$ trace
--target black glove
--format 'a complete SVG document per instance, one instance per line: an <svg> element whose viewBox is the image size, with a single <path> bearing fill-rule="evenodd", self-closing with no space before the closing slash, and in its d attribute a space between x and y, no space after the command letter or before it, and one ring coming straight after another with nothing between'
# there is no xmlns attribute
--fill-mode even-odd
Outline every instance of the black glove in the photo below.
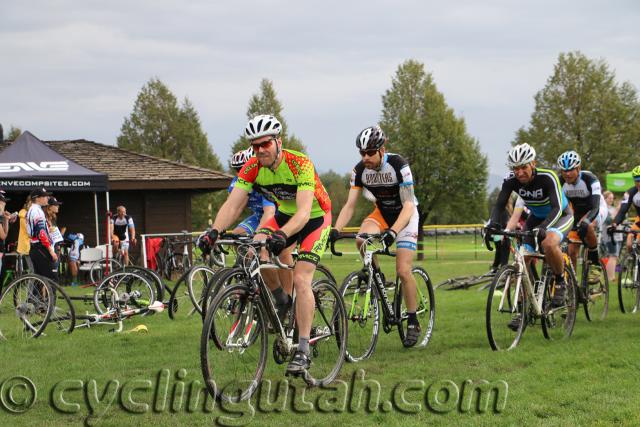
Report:
<svg viewBox="0 0 640 427"><path fill-rule="evenodd" d="M287 235L281 230L277 230L270 235L267 239L266 243L268 248L274 255L278 255L286 248L287 240Z"/></svg>
<svg viewBox="0 0 640 427"><path fill-rule="evenodd" d="M390 228L384 230L380 237L381 240L387 248L391 246L395 240L397 236L396 232Z"/></svg>
<svg viewBox="0 0 640 427"><path fill-rule="evenodd" d="M589 228L589 224L587 221L581 220L577 225L577 233L580 239L584 242Z"/></svg>
<svg viewBox="0 0 640 427"><path fill-rule="evenodd" d="M333 228L331 228L329 235L329 241L332 242L336 241L338 238L340 234L340 233L337 229Z"/></svg>
<svg viewBox="0 0 640 427"><path fill-rule="evenodd" d="M219 236L219 231L215 229L212 229L208 234L207 236L210 242L208 243L212 246L214 245L217 240Z"/></svg>
<svg viewBox="0 0 640 427"><path fill-rule="evenodd" d="M539 246L543 245L542 244L542 242L546 237L546 229L542 228L535 228L532 230L536 235L537 241Z"/></svg>
<svg viewBox="0 0 640 427"><path fill-rule="evenodd" d="M199 238L197 243L198 247L202 252L205 255L210 253L211 249L210 240L207 234L202 234Z"/></svg>

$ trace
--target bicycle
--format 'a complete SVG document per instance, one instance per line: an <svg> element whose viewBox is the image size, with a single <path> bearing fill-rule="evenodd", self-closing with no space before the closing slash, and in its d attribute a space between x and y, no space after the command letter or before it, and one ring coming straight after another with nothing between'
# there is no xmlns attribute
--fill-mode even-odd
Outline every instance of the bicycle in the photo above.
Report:
<svg viewBox="0 0 640 427"><path fill-rule="evenodd" d="M553 281L554 275L550 267L544 262L544 255L538 253L537 233L530 231L492 231L492 235L502 235L510 238L515 260L511 264L501 267L497 273L489 289L486 307L486 327L489 344L494 351L503 350L511 350L517 346L527 326L536 324L540 320L544 337L550 340L557 340L570 337L574 327L576 315L576 290L577 284L571 263L566 253L563 254L564 274L566 286L563 305L554 308L551 303L554 292ZM540 276L534 268L526 265L525 256L543 260ZM524 237L533 237L536 243L535 252L529 253L521 242ZM488 249L492 250L489 242L484 240Z"/></svg>
<svg viewBox="0 0 640 427"><path fill-rule="evenodd" d="M612 234L616 233L631 234L634 236L632 243L631 250L621 257L619 265L620 269L618 277L618 296L621 313L636 313L640 305L640 243L636 237L640 234L640 230L635 230L628 226L625 226L618 230L610 229L607 231Z"/></svg>
<svg viewBox="0 0 640 427"><path fill-rule="evenodd" d="M396 256L380 240L381 234L349 233L340 233L337 238L331 241L331 252L337 256L342 256L335 249L335 243L339 240L349 238L360 238L365 240L359 250L364 261L362 270L352 272L344 279L340 292L344 299L349 323L349 338L346 356L348 361L355 362L369 358L374 351L378 340L380 317L380 307L382 307L382 327L385 333L390 333L394 326L398 327L400 340L404 343L407 332L408 320L406 305L403 299L402 284L398 277L388 285L383 277L380 267L373 262L373 255ZM421 326L421 332L416 347L426 347L432 335L435 321L435 299L432 284L428 274L423 268L415 266L411 270L416 281L417 299L416 314ZM394 299L390 298L386 292L389 287L394 294ZM369 248L380 243L381 247Z"/></svg>
<svg viewBox="0 0 640 427"><path fill-rule="evenodd" d="M266 247L265 241L251 241L240 245L237 249L243 274L240 282L222 288L208 307L201 334L201 368L208 392L218 400L237 402L250 398L259 385L265 369L268 343L267 332L269 323L275 334L272 349L272 355L277 364L282 364L292 356L297 347L295 306L296 302L295 291L292 303L284 322L280 320L276 308L261 274L264 269L292 268L281 263L277 257L271 256L271 262L261 262L258 255L260 250ZM347 339L347 325L345 307L334 283L323 279L312 284L314 300L314 312L309 343L312 359L312 364L303 379L310 386L324 386L332 382L338 374L344 361Z"/></svg>
<svg viewBox="0 0 640 427"><path fill-rule="evenodd" d="M47 278L33 274L26 274L13 279L0 294L0 340L8 341L18 339L36 338L42 334L50 318L55 301L55 291Z"/></svg>
<svg viewBox="0 0 640 427"><path fill-rule="evenodd" d="M582 245L580 256L582 260L581 265L580 286L577 287L576 294L577 303L582 304L588 321L592 321L592 314L598 315L601 320L605 319L608 313L609 297L609 282L604 263L600 260L596 267L593 266L587 255L587 248L581 240L575 240L569 239L567 244L563 244L563 253L568 249L568 244L577 244Z"/></svg>
<svg viewBox="0 0 640 427"><path fill-rule="evenodd" d="M184 237L182 240L177 240L169 237L164 239L165 250L164 254L160 257L160 266L162 274L167 280L175 281L191 267L191 260L188 249L189 244L194 241L186 231ZM182 246L182 252L176 251L176 247L179 247Z"/></svg>
<svg viewBox="0 0 640 427"><path fill-rule="evenodd" d="M450 290L468 289L473 286L489 283L495 275L495 271L490 271L481 275L475 275L461 276L448 279L436 285L435 289ZM478 290L484 290L488 286L483 286Z"/></svg>
<svg viewBox="0 0 640 427"><path fill-rule="evenodd" d="M199 287L193 286L191 282L188 283L189 295L193 303L196 310L201 313L203 321L206 314L207 307L218 292L224 287L237 282L238 278L242 276L242 269L236 253L234 265L228 267L218 264L221 268L217 270L212 274L208 273L204 288L199 292ZM242 234L223 233L213 249L210 253L222 253L228 256L230 251L236 252L236 248L241 244L251 242L254 237ZM327 267L319 263L316 267L313 278L313 282L324 279L336 284L336 278ZM293 251L292 256L296 263L298 258L297 251ZM197 282L202 284L202 279Z"/></svg>

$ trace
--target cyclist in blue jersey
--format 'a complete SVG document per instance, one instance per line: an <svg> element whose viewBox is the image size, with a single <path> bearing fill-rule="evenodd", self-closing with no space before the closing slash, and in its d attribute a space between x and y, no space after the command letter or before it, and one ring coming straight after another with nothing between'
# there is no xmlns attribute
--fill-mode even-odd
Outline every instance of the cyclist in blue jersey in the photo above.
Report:
<svg viewBox="0 0 640 427"><path fill-rule="evenodd" d="M233 231L236 234L244 234L253 235L257 229L269 219L274 216L276 209L276 205L271 201L267 199L264 195L254 190L249 195L246 207L253 212L252 214L239 223ZM238 152L233 155L230 164L237 174L248 160L253 156L253 148L249 148ZM232 181L228 189L229 194L233 189L238 179L237 175Z"/></svg>
<svg viewBox="0 0 640 427"><path fill-rule="evenodd" d="M536 167L536 151L527 144L521 144L514 147L509 151L507 166L512 169L514 176L504 181L491 215L491 219L486 231L489 236L492 230L497 230L501 229L499 220L512 192L517 193L522 199L529 210L530 214L525 223L524 230L531 230L536 233L538 242L544 251L545 259L555 275L555 287L552 302L552 306L560 306L564 303L565 283L563 275L564 265L560 244L567 236L573 225L573 212L563 191L558 177L554 171ZM525 244L532 250L533 240L525 240ZM510 326L517 328L519 319L515 319Z"/></svg>

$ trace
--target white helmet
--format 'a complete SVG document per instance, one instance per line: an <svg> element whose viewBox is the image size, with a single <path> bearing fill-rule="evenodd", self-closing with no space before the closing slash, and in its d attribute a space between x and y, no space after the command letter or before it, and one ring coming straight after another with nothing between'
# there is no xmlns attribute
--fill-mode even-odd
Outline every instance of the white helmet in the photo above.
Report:
<svg viewBox="0 0 640 427"><path fill-rule="evenodd" d="M250 148L240 151L234 154L231 159L230 164L233 169L240 169L253 155L253 149L251 146Z"/></svg>
<svg viewBox="0 0 640 427"><path fill-rule="evenodd" d="M269 115L258 115L251 119L248 123L245 129L245 136L250 140L254 140L268 135L277 137L281 132L282 128L281 124L276 117Z"/></svg>
<svg viewBox="0 0 640 427"><path fill-rule="evenodd" d="M360 150L375 149L379 149L383 146L386 141L386 137L382 129L377 125L371 126L364 129L359 133L356 139L356 147Z"/></svg>
<svg viewBox="0 0 640 427"><path fill-rule="evenodd" d="M511 168L528 164L535 160L536 156L536 150L528 144L525 143L514 146L508 153L507 166Z"/></svg>
<svg viewBox="0 0 640 427"><path fill-rule="evenodd" d="M557 162L558 165L561 170L568 171L576 168L581 165L581 159L578 153L572 150L565 152L558 157Z"/></svg>

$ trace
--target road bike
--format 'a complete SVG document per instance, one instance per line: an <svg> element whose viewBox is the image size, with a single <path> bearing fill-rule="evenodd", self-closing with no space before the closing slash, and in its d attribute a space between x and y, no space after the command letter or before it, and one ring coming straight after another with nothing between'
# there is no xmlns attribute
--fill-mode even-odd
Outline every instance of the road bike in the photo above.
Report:
<svg viewBox="0 0 640 427"><path fill-rule="evenodd" d="M344 299L349 327L349 338L346 357L349 362L356 362L368 358L373 354L378 340L380 320L380 312L382 312L382 329L387 334L397 325L400 339L404 343L407 334L408 320L406 304L403 298L403 285L397 276L394 283L386 281L380 268L373 260L374 255L396 256L382 243L380 234L353 233L340 233L331 243L331 250L334 255L341 256L335 249L335 243L339 240L349 238L364 239L360 251L363 261L363 268L348 275L343 281L340 291ZM432 335L435 321L435 299L432 284L428 274L422 267L413 266L411 272L416 281L417 301L416 314L422 330L415 346L426 347ZM388 294L388 290L394 294L392 299Z"/></svg>
<svg viewBox="0 0 640 427"><path fill-rule="evenodd" d="M566 253L563 254L565 289L563 303L556 307L553 306L552 301L554 294L554 273L544 260L544 255L538 253L537 233L532 231L505 231L490 231L494 235L502 235L510 238L514 256L514 260L511 264L501 267L497 273L490 287L486 305L486 330L490 346L495 351L513 349L518 345L527 326L534 325L539 321L545 338L556 340L570 337L574 327L576 315L576 291L577 283L571 263ZM527 237L532 237L536 243L535 252L529 252L521 240ZM543 261L540 275L533 265L527 263L525 257ZM492 250L490 243L485 240L488 249Z"/></svg>

